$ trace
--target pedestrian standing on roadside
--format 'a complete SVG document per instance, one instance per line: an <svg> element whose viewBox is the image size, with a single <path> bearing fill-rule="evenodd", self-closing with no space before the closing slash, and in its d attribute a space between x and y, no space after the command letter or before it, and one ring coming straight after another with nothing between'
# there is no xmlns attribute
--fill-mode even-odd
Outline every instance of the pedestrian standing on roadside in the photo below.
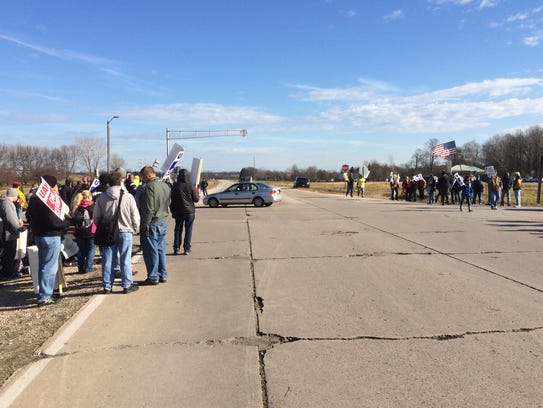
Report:
<svg viewBox="0 0 543 408"><path fill-rule="evenodd" d="M499 197L499 177L496 175L492 175L489 180L488 185L489 192L488 190L488 192L489 202L492 210L496 210L497 208L497 204Z"/></svg>
<svg viewBox="0 0 543 408"><path fill-rule="evenodd" d="M94 222L98 225L102 220L109 221L113 221L118 211L118 221L119 233L118 242L111 246L101 246L102 258L102 271L103 293L107 294L111 293L115 277L114 260L118 252L122 287L125 294L137 291L140 287L133 283L132 264L131 256L132 250L133 234L137 232L140 224L140 218L134 197L125 191L122 187L126 174L123 174L119 171L114 171L109 174L108 185L108 189L97 197L94 213Z"/></svg>
<svg viewBox="0 0 543 408"><path fill-rule="evenodd" d="M191 253L191 241L193 225L195 217L195 203L199 201L199 193L189 180L189 174L186 169L181 169L178 174L177 178L177 182L172 185L170 209L175 221L174 239L173 250L173 255L178 255L180 248L182 239L183 227L185 228L185 234L183 242L183 255L187 255Z"/></svg>
<svg viewBox="0 0 543 408"><path fill-rule="evenodd" d="M468 205L468 209L470 213L472 211L471 206L471 198L473 187L472 181L472 177L471 173L469 173L464 180L464 185L461 186L460 210L460 211L464 211L462 209L464 201L466 201Z"/></svg>
<svg viewBox="0 0 543 408"><path fill-rule="evenodd" d="M141 285L155 285L167 282L166 257L166 243L165 238L167 231L167 220L169 213L169 209L171 193L171 188L157 177L153 166L145 166L140 172L144 185L141 186L141 194L139 198L139 207L141 219L140 229L142 250L147 272L147 279L138 283Z"/></svg>
<svg viewBox="0 0 543 408"><path fill-rule="evenodd" d="M349 171L347 178L347 185L346 196L348 196L353 197L354 179L354 171L351 167L351 171Z"/></svg>
<svg viewBox="0 0 543 408"><path fill-rule="evenodd" d="M18 217L15 202L18 198L18 193L16 188L8 188L4 197L0 197L0 226L3 226L0 230L0 248L3 248L3 253L1 254L0 273L0 280L9 280L16 279L20 277L16 267L17 263L15 258L17 249L17 240L20 232L25 230L22 222Z"/></svg>
<svg viewBox="0 0 543 408"><path fill-rule="evenodd" d="M39 291L37 295L37 300L38 306L42 306L56 303L57 301L52 297L59 265L59 261L61 246L61 238L70 226L71 221L67 218L61 219L35 194L30 200L26 214L29 225L34 235L34 239L38 249L38 258L39 264L38 273ZM58 194L58 187L57 180L54 176L48 175L42 177L48 185Z"/></svg>
<svg viewBox="0 0 543 408"><path fill-rule="evenodd" d="M507 206L510 206L511 202L510 195L511 184L510 172L506 172L502 175L501 179L502 183L502 190L501 201L500 205L503 206L505 205L505 199L507 199Z"/></svg>
<svg viewBox="0 0 543 408"><path fill-rule="evenodd" d="M512 186L515 198L515 207L521 207L521 200L522 180L519 172L515 172L515 176L513 182L513 186Z"/></svg>
<svg viewBox="0 0 543 408"><path fill-rule="evenodd" d="M481 179L480 175L476 175L476 177L473 183L473 193L472 204L479 204L479 206L482 202L482 194L484 191L484 185Z"/></svg>
<svg viewBox="0 0 543 408"><path fill-rule="evenodd" d="M391 200L398 200L399 182L399 175L394 173L391 177L390 182L391 196Z"/></svg>
<svg viewBox="0 0 543 408"><path fill-rule="evenodd" d="M206 178L204 177L201 182L200 184L201 186L201 190L204 197L207 196L208 193L207 192L208 182Z"/></svg>
<svg viewBox="0 0 543 408"><path fill-rule="evenodd" d="M438 197L436 197L436 202L439 196L441 199L441 205L449 204L449 199L448 195L449 187L449 178L445 170L442 170L441 174L438 178L436 185L436 187L438 191Z"/></svg>
<svg viewBox="0 0 543 408"><path fill-rule="evenodd" d="M436 182L435 178L433 174L430 174L427 184L428 196L428 204L434 204L435 202L435 196L434 198L436 187Z"/></svg>
<svg viewBox="0 0 543 408"><path fill-rule="evenodd" d="M74 225L74 233L79 250L77 255L78 261L78 273L88 273L93 272L94 258L95 254L94 233L93 229L95 228L93 221L93 217L95 204L92 199L92 195L89 190L84 190L74 196L74 205L75 209L73 212L72 221Z"/></svg>
<svg viewBox="0 0 543 408"><path fill-rule="evenodd" d="M360 176L357 181L357 188L358 196L363 198L364 196L366 179L362 176Z"/></svg>

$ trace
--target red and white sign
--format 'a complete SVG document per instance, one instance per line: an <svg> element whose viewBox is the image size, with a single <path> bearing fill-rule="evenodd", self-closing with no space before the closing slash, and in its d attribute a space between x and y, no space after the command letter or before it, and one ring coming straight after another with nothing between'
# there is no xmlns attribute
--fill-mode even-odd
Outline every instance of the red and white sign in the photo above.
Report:
<svg viewBox="0 0 543 408"><path fill-rule="evenodd" d="M54 189L50 187L48 183L42 178L40 185L37 191L37 195L41 201L45 203L48 208L58 217L62 220L64 220L66 215L69 213L69 208L67 204L63 202L63 201L59 195Z"/></svg>

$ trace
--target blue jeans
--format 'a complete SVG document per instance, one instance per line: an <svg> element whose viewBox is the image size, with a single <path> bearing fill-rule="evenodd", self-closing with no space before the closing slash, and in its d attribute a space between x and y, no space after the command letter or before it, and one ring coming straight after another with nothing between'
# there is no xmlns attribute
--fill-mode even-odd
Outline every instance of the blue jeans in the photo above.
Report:
<svg viewBox="0 0 543 408"><path fill-rule="evenodd" d="M59 265L59 259L61 247L61 236L36 236L34 237L38 250L39 267L38 271L39 291L37 298L38 303L41 303L52 297Z"/></svg>
<svg viewBox="0 0 543 408"><path fill-rule="evenodd" d="M78 256L78 272L81 273L92 272L93 268L94 258L96 246L95 246L93 237L76 237L76 241L79 249Z"/></svg>
<svg viewBox="0 0 543 408"><path fill-rule="evenodd" d="M521 191L519 188L518 190L514 190L515 201L516 206L519 207L521 206Z"/></svg>
<svg viewBox="0 0 543 408"><path fill-rule="evenodd" d="M494 191L489 191L489 202L492 209L493 207L493 209L497 207L497 203L499 198L499 193Z"/></svg>
<svg viewBox="0 0 543 408"><path fill-rule="evenodd" d="M147 279L156 283L159 279L167 279L166 262L166 242L165 238L167 230L167 221L160 221L150 224L148 234L142 234L140 238L143 254L143 256L147 271Z"/></svg>
<svg viewBox="0 0 543 408"><path fill-rule="evenodd" d="M471 195L467 194L462 194L460 201L460 209L462 209L464 201L466 201L467 202L469 211L471 211Z"/></svg>
<svg viewBox="0 0 543 408"><path fill-rule="evenodd" d="M121 273L121 284L123 288L127 288L131 286L133 282L132 275L132 266L131 255L133 236L131 232L120 232L118 242L116 245L107 247L105 246L102 247L102 280L103 288L107 290L111 290L115 279L114 261L118 253L120 254L119 261Z"/></svg>
<svg viewBox="0 0 543 408"><path fill-rule="evenodd" d="M504 206L505 202L505 199L507 199L507 205L510 206L510 190L504 188L502 191L501 201L501 205Z"/></svg>
<svg viewBox="0 0 543 408"><path fill-rule="evenodd" d="M175 219L174 242L173 246L175 249L179 249L181 245L181 240L184 224L185 230L185 234L183 243L183 247L184 251L191 251L191 244L192 230L195 217L195 213L188 213L179 215Z"/></svg>

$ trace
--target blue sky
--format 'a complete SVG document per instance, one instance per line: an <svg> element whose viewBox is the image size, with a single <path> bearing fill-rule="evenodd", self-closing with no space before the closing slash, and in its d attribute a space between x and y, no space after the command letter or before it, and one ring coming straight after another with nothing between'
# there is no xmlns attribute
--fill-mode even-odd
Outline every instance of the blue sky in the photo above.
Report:
<svg viewBox="0 0 543 408"><path fill-rule="evenodd" d="M106 121L115 114L121 117L111 122L111 151L123 157L131 169L166 157L166 130L248 130L248 136L178 140L187 152L180 165L189 167L193 157L203 158L205 170L234 170L255 164L259 168L287 170L292 164L338 170L342 164L359 165L367 160L403 164L430 138L462 144L474 140L481 143L502 132L543 124L543 0L287 0L166 0L144 1L3 0L0 22L0 142L56 146L73 143L78 136L106 138Z"/></svg>

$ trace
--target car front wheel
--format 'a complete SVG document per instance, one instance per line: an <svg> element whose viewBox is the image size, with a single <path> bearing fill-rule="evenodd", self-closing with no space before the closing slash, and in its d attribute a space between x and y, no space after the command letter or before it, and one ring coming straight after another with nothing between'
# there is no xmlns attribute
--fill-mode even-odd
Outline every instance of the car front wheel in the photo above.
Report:
<svg viewBox="0 0 543 408"><path fill-rule="evenodd" d="M208 203L209 207L214 208L218 207L219 202L218 201L218 200L214 198L210 198L212 199L209 199Z"/></svg>

